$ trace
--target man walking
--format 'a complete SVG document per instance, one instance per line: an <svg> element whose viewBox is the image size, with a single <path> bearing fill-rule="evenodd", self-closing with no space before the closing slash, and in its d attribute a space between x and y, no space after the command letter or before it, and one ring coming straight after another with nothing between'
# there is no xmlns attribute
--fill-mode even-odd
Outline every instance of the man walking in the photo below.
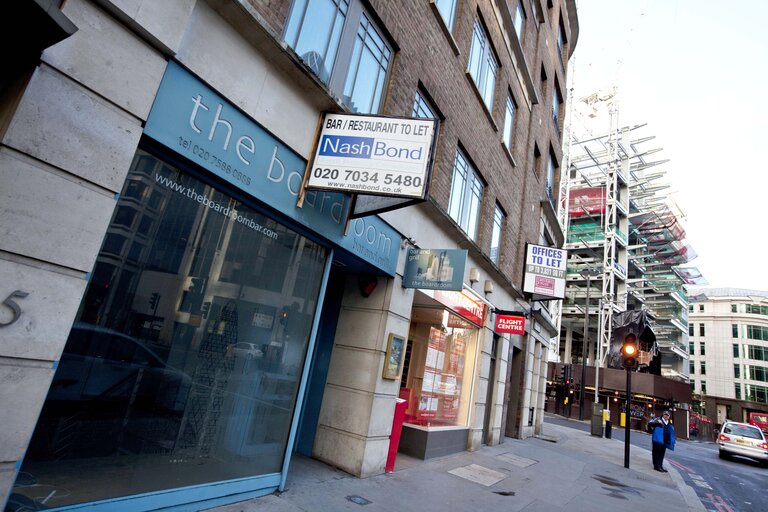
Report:
<svg viewBox="0 0 768 512"><path fill-rule="evenodd" d="M661 418L655 418L648 423L648 430L652 436L652 458L654 469L657 471L666 473L667 469L664 468L663 463L667 447L674 452L675 438L674 427L670 420L671 412L665 409Z"/></svg>

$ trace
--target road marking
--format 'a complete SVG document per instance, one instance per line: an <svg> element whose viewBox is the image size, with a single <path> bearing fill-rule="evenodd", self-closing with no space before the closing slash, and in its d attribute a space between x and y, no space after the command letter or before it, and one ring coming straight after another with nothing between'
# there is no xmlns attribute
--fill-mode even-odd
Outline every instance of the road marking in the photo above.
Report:
<svg viewBox="0 0 768 512"><path fill-rule="evenodd" d="M729 506L727 504L721 496L715 495L711 493L707 493L706 496L715 507L718 512L733 512L733 509Z"/></svg>
<svg viewBox="0 0 768 512"><path fill-rule="evenodd" d="M678 462L670 460L669 463L673 466L686 471L690 473L692 470L689 468Z"/></svg>

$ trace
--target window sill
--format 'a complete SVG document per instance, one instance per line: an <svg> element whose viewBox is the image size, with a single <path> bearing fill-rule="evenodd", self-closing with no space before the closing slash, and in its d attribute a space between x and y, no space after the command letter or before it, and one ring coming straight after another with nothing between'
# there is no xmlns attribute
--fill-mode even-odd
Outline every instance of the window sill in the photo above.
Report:
<svg viewBox="0 0 768 512"><path fill-rule="evenodd" d="M439 26L446 37L453 51L456 56L460 56L461 53L457 44L452 34L450 28L446 24L444 19L442 15L439 11L434 1L435 0L430 1L430 6L433 12L433 14L437 17Z"/></svg>
<svg viewBox="0 0 768 512"><path fill-rule="evenodd" d="M502 139L500 142L503 149L504 154L506 155L510 162L513 168L517 168L517 164L510 150L504 142Z"/></svg>
<svg viewBox="0 0 768 512"><path fill-rule="evenodd" d="M493 129L497 132L499 131L498 126L493 118L492 114L488 108L478 89L477 85L474 80L469 71L465 71L465 75L470 84L471 88L475 94L481 105L483 110L488 118L490 122Z"/></svg>

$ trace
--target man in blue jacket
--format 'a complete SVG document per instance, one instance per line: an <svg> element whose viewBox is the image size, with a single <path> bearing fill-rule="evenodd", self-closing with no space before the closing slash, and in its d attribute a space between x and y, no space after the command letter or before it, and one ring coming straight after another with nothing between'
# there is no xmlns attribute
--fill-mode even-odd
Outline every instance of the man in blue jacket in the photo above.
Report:
<svg viewBox="0 0 768 512"><path fill-rule="evenodd" d="M657 471L666 473L668 471L662 466L667 448L674 451L675 439L675 435L674 428L670 420L671 412L667 410L662 413L662 418L655 418L649 422L648 428L652 435L652 457L654 469Z"/></svg>

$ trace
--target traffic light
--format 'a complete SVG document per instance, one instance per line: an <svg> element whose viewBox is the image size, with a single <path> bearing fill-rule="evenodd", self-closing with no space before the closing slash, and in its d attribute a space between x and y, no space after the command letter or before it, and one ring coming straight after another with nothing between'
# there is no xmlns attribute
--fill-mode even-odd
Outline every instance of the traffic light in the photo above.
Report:
<svg viewBox="0 0 768 512"><path fill-rule="evenodd" d="M149 300L149 304L151 309L156 309L158 305L160 297L159 293L155 292L153 293L152 293L150 298Z"/></svg>
<svg viewBox="0 0 768 512"><path fill-rule="evenodd" d="M630 333L625 336L621 350L622 358L622 365L628 369L634 368L638 366L639 349L637 339L635 335Z"/></svg>
<svg viewBox="0 0 768 512"><path fill-rule="evenodd" d="M565 365L560 368L560 373L558 378L558 382L562 384L564 384L566 380L566 367Z"/></svg>

